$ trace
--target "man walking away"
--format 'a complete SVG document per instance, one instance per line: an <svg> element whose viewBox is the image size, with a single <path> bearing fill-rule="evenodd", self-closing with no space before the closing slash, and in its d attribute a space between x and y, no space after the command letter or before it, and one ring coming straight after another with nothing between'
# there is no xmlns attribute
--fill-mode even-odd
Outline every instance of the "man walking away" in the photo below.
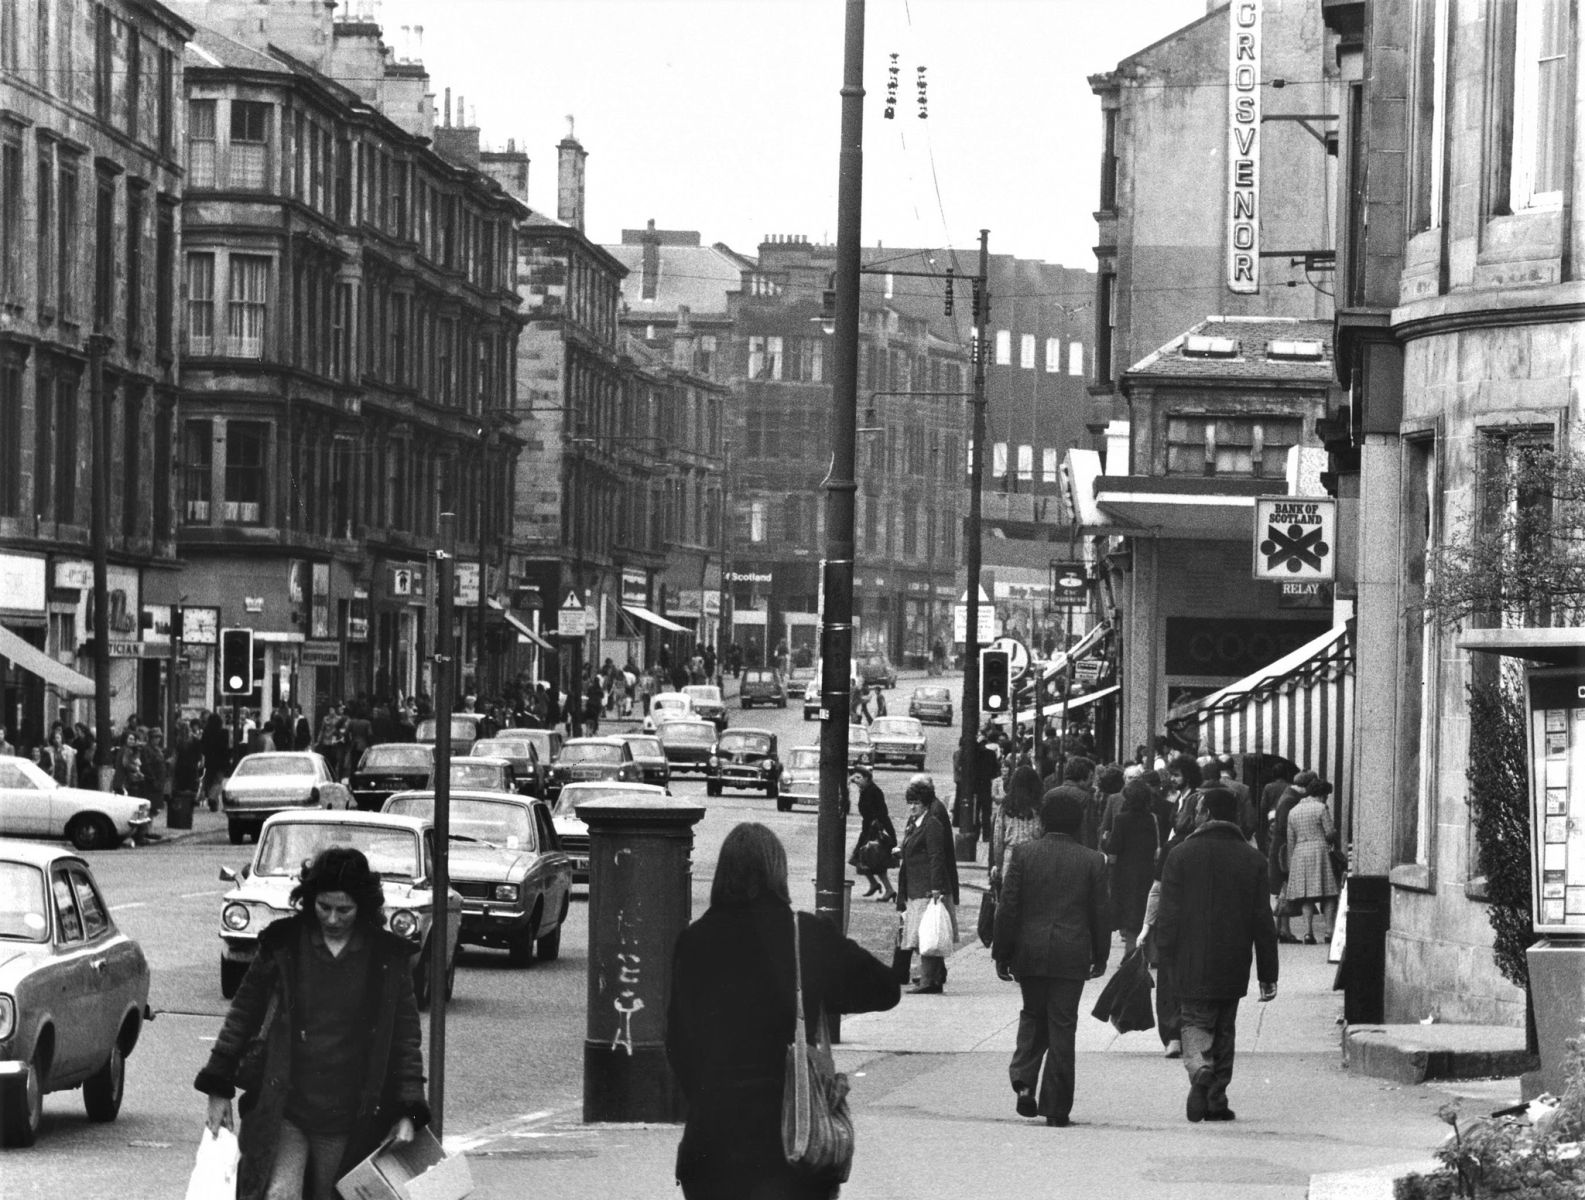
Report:
<svg viewBox="0 0 1585 1200"><path fill-rule="evenodd" d="M1237 800L1223 788L1210 788L1200 795L1196 829L1166 856L1155 936L1162 961L1171 964L1179 997L1184 1065L1191 1081L1185 1109L1189 1122L1234 1120L1226 1095L1233 1069L1238 1001L1246 994L1253 950L1262 1003L1276 997L1278 973L1277 938L1268 903L1265 858L1245 841L1237 822Z"/></svg>
<svg viewBox="0 0 1585 1200"><path fill-rule="evenodd" d="M1022 998L1016 1048L1008 1070L1020 1116L1044 1115L1048 1126L1067 1127L1075 1087L1075 1037L1080 999L1086 979L1099 977L1105 970L1110 943L1111 926L1104 855L1083 846L1077 839L1083 815L1082 793L1067 786L1048 793L1040 809L1045 835L1013 847L996 914L992 952L999 977L1019 982Z"/></svg>

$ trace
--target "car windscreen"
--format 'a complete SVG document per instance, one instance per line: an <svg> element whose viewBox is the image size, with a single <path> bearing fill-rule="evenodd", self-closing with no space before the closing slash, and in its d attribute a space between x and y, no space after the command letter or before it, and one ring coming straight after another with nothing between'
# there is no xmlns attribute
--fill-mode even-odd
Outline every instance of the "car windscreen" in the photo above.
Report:
<svg viewBox="0 0 1585 1200"><path fill-rule="evenodd" d="M722 700L719 689L713 686L698 685L688 688L685 694L689 695L695 702L703 701L709 703L718 703Z"/></svg>
<svg viewBox="0 0 1585 1200"><path fill-rule="evenodd" d="M792 750L789 762L789 768L796 770L813 770L818 769L820 762L820 751L816 748L800 748Z"/></svg>
<svg viewBox="0 0 1585 1200"><path fill-rule="evenodd" d="M470 755L474 757L498 757L516 759L527 759L531 757L531 745L527 741L492 739L475 743L470 749Z"/></svg>
<svg viewBox="0 0 1585 1200"><path fill-rule="evenodd" d="M453 718L451 722L451 737L455 740L471 741L476 735L477 727L475 722L462 718ZM416 729L416 739L421 742L434 742L437 736L438 724L434 719L426 719L419 722Z"/></svg>
<svg viewBox="0 0 1585 1200"><path fill-rule="evenodd" d="M31 864L0 861L0 939L39 942L47 941L49 933L48 907L43 872Z"/></svg>
<svg viewBox="0 0 1585 1200"><path fill-rule="evenodd" d="M250 755L243 758L232 774L232 778L287 776L307 776L317 774L313 761L306 755Z"/></svg>
<svg viewBox="0 0 1585 1200"><path fill-rule="evenodd" d="M714 744L716 737L714 726L677 723L668 723L662 731L661 740L664 744Z"/></svg>
<svg viewBox="0 0 1585 1200"><path fill-rule="evenodd" d="M590 801L617 799L633 802L641 802L657 799L655 795L646 791L641 792L629 787L579 787L563 788L552 815L560 817L574 817L576 805Z"/></svg>
<svg viewBox="0 0 1585 1200"><path fill-rule="evenodd" d="M911 737L918 736L919 729L915 722L904 718L876 718L869 727L869 732L872 737L878 735L903 736Z"/></svg>
<svg viewBox="0 0 1585 1200"><path fill-rule="evenodd" d="M450 833L454 839L475 841L509 849L532 848L532 822L527 807L521 804L453 796L449 804ZM429 819L433 816L433 799L425 796L400 797L392 803L386 811Z"/></svg>
<svg viewBox="0 0 1585 1200"><path fill-rule="evenodd" d="M718 747L723 753L744 752L764 754L771 752L772 738L766 734L742 732L727 732L720 737Z"/></svg>
<svg viewBox="0 0 1585 1200"><path fill-rule="evenodd" d="M560 758L561 764L592 763L620 764L621 760L621 752L617 746L598 744L587 744L581 745L568 743L563 746Z"/></svg>
<svg viewBox="0 0 1585 1200"><path fill-rule="evenodd" d="M914 698L921 701L942 702L949 700L950 696L948 689L944 687L929 687L916 689Z"/></svg>
<svg viewBox="0 0 1585 1200"><path fill-rule="evenodd" d="M385 770L427 772L432 764L433 756L428 747L397 743L375 746L365 752L360 767L362 771Z"/></svg>
<svg viewBox="0 0 1585 1200"><path fill-rule="evenodd" d="M657 758L664 756L664 750L658 738L648 737L634 737L627 740L634 756L638 758L644 757Z"/></svg>
<svg viewBox="0 0 1585 1200"><path fill-rule="evenodd" d="M364 824L319 822L280 822L266 829L256 855L253 873L258 876L294 876L321 851L332 846L356 848L363 853L371 868L384 877L411 881L422 877L417 834L413 831Z"/></svg>
<svg viewBox="0 0 1585 1200"><path fill-rule="evenodd" d="M857 743L868 744L872 741L867 727L858 725L852 725L849 731L849 743Z"/></svg>
<svg viewBox="0 0 1585 1200"><path fill-rule="evenodd" d="M496 763L477 763L465 759L451 762L449 775L450 781L454 787L467 788L482 788L488 790L499 790L507 783L500 765Z"/></svg>

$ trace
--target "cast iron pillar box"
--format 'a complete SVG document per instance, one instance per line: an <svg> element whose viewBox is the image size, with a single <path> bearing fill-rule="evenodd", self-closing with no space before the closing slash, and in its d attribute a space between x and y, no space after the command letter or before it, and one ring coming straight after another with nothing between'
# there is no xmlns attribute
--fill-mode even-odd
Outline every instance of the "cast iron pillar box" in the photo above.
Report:
<svg viewBox="0 0 1585 1200"><path fill-rule="evenodd" d="M588 979L583 1118L585 1122L677 1122L683 1119L682 1099L664 1055L665 1020L671 985L671 962L675 940L691 919L691 858L694 825L705 815L703 805L666 798L641 802L617 799L580 803L575 810L590 830Z"/></svg>

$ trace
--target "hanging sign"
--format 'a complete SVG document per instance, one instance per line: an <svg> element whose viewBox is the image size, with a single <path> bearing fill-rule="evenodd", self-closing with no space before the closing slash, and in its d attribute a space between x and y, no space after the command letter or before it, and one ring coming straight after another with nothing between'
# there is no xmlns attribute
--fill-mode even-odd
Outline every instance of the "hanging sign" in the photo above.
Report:
<svg viewBox="0 0 1585 1200"><path fill-rule="evenodd" d="M1233 0L1229 10L1229 105L1227 268L1227 287L1234 293L1251 294L1259 291L1259 204L1261 97L1261 0Z"/></svg>
<svg viewBox="0 0 1585 1200"><path fill-rule="evenodd" d="M1253 578L1260 580L1291 582L1328 581L1335 579L1336 539L1336 502L1332 498L1282 497L1258 497L1255 502Z"/></svg>

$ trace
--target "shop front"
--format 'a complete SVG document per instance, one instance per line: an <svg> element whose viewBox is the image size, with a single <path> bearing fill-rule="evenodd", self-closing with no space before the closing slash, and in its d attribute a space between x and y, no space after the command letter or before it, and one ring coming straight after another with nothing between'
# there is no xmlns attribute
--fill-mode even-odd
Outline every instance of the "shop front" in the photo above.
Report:
<svg viewBox="0 0 1585 1200"><path fill-rule="evenodd" d="M52 721L73 718L73 699L83 697L92 702L94 681L62 662L60 651L48 643L51 630L47 562L43 556L4 554L0 556L0 725L10 743L22 749L45 739Z"/></svg>

